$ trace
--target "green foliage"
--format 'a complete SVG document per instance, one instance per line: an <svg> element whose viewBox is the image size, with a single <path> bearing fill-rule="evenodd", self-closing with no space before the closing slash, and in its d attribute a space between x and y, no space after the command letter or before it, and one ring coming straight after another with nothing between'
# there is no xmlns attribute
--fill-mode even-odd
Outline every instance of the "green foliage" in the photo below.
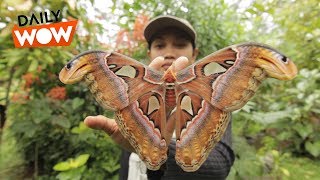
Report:
<svg viewBox="0 0 320 180"><path fill-rule="evenodd" d="M265 135L264 139L271 137L273 146L270 148L276 148L280 150L302 155L306 153L315 157L319 157L319 153L315 150L318 144L314 142L320 142L319 135L319 121L318 117L320 105L319 96L319 91L316 87L318 86L320 73L317 69L312 70L302 69L299 76L292 82L293 86L287 87L281 92L282 87L274 88L271 91L279 92L278 93L261 96L255 98L254 101L258 102L256 108L250 110L249 115L248 112L240 111L238 114L239 117L243 116L243 118L251 120L248 123L252 125L252 121L256 123L261 123L263 128L259 131ZM248 132L241 132L244 134L248 134ZM262 108L265 111L261 111Z"/></svg>
<svg viewBox="0 0 320 180"><path fill-rule="evenodd" d="M320 103L319 98L319 90L315 87L319 87L319 70L315 69L311 70L305 69L301 69L298 77L293 81L291 86L281 85L273 81L268 81L258 93L269 92L263 95L257 96L241 110L235 113L233 121L234 133L237 136L245 136L248 142L258 151L250 150L263 160L261 165L264 169L269 168L269 173L276 177L280 177L284 176L290 179L294 171L287 168L288 164L283 163L284 159L289 158L288 153L292 156L305 156L310 158L319 159L319 130L320 125L319 116ZM258 175L253 172L242 174L245 171L237 167L237 163L235 163L234 170L236 173L237 177L246 178L250 173L252 178ZM242 156L249 160L248 155L242 155L243 148L239 151L235 150L239 156L240 163L243 163ZM266 157L270 156L273 152L272 165L268 164ZM266 176L265 172L261 174L261 171L255 170L261 176ZM274 152L278 152L279 155L275 155ZM276 161L276 157L281 159ZM239 143L235 140L235 144ZM270 86L270 84L275 86Z"/></svg>
<svg viewBox="0 0 320 180"><path fill-rule="evenodd" d="M237 153L238 157L237 161L234 162L234 165L230 174L229 178L233 178L240 177L244 178L249 177L257 177L261 175L263 171L263 167L262 163L259 159L259 158L256 154L254 147L248 145L245 138L241 137L234 137L233 140L233 150Z"/></svg>
<svg viewBox="0 0 320 180"><path fill-rule="evenodd" d="M23 166L24 166L23 154L18 152L20 151L17 148L17 140L12 137L12 133L9 132L11 131L3 131L2 138L1 136L0 143L1 141L0 150L0 178L3 179L21 179L23 178L24 170Z"/></svg>
<svg viewBox="0 0 320 180"><path fill-rule="evenodd" d="M200 58L209 54L217 50L227 46L234 42L239 40L236 39L237 35L235 31L240 34L243 27L238 24L233 23L230 19L236 20L237 18L236 14L233 13L233 9L228 9L226 4L223 0L215 1L202 1L192 0L190 1L176 1L168 2L164 13L178 16L187 19L192 24L195 29L197 33L197 44L200 51ZM155 13L155 15L164 14L162 13ZM203 12L211 12L205 14L205 16Z"/></svg>
<svg viewBox="0 0 320 180"><path fill-rule="evenodd" d="M24 105L12 103L8 111L8 117L15 117L12 120L11 130L19 140L19 148L25 152L25 160L30 163L41 163L42 165L38 167L39 174L45 174L51 172L53 165L64 159L80 153L86 153L90 154L92 160L84 170L81 166L86 162L86 158L80 159L84 156L80 156L73 161L71 160L69 166L73 169L66 173L59 173L59 176L73 172L77 169L85 175L88 171L92 171L93 165L95 170L100 170L99 175L107 177L113 174L118 170L119 166L114 166L117 164L119 156L119 150L109 138L88 128L78 121L85 119L86 113L95 112L94 108L91 104L82 105L78 98L73 99L69 99L63 102L49 99L50 98L40 98L42 99L30 100ZM54 168L58 168L62 166L60 163L59 166L54 166ZM88 101L94 102L92 98ZM60 168L54 170L64 170ZM78 112L87 112L83 114Z"/></svg>
<svg viewBox="0 0 320 180"><path fill-rule="evenodd" d="M77 158L73 159L75 158L68 159L68 161L61 162L55 165L53 168L55 171L67 171L73 169L79 168L79 167L84 165L87 161L88 160L90 155L88 154L81 154L83 155L79 155Z"/></svg>
<svg viewBox="0 0 320 180"><path fill-rule="evenodd" d="M57 176L58 179L63 180L68 180L68 179L72 180L77 179L81 179L81 176L85 169L85 166L83 166L87 161L88 160L90 155L88 154L82 154L75 158L68 159L67 161L61 162L55 165L53 168L56 171L62 171Z"/></svg>
<svg viewBox="0 0 320 180"><path fill-rule="evenodd" d="M302 1L262 1L258 0L252 2L249 6L245 6L241 3L232 5L238 8L237 12L244 23L250 25L245 28L246 34L241 37L246 40L252 40L269 44L279 48L298 65L299 70L299 74L293 81L285 83L273 80L269 80L263 84L255 98L241 110L235 113L233 122L238 128L234 128L234 134L237 136L244 136L249 144L255 147L259 157L267 156L271 152L279 152L280 161L274 161L274 165L270 174L274 177L280 177L286 179L296 179L307 178L301 171L297 177L295 174L295 170L291 168L288 162L295 156L306 156L316 161L319 160L319 130L320 120L319 82L319 23L318 19L320 8L318 2L314 0ZM320 177L318 173L312 173L308 178ZM238 177L244 178L240 174Z"/></svg>
<svg viewBox="0 0 320 180"><path fill-rule="evenodd" d="M0 40L3 44L0 49L0 69L1 82L7 82L0 88L1 96L0 103L4 103L8 106L6 128L10 135L5 142L15 142L14 153L21 159L9 167L8 161L13 161L14 157L5 155L9 150L1 150L1 167L0 176L14 177L15 169L21 169L19 179L31 178L42 179L51 179L55 178L62 179L106 179L116 178L119 167L118 162L120 154L120 148L113 143L111 139L102 132L96 132L84 126L82 122L85 117L89 115L103 114L112 118L112 113L103 111L83 85L62 87L62 83L58 79L57 75L66 62L79 52L92 48L96 48L100 43L94 35L94 30L100 28L93 23L89 24L88 18L85 14L85 8L76 6L72 8L67 2L56 3L51 1L43 1L30 4L30 12L37 12L48 8L52 10L56 8L62 10L62 18L76 17L86 25L81 29L90 32L93 37L87 42L76 34L70 47L15 49L13 45L10 32L13 24L17 24L16 19L18 14L29 14L20 10L18 6L13 6L14 11L10 12L6 7L6 2L1 5L1 10L7 16L6 20L1 17L0 21L6 24L2 31ZM64 166L58 163L75 156L77 158L67 161L70 169L61 172L53 170L53 167L60 169Z"/></svg>

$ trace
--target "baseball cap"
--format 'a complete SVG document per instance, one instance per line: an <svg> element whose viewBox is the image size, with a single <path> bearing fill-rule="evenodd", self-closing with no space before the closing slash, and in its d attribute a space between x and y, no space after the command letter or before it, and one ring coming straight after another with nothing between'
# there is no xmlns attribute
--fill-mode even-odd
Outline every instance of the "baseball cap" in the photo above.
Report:
<svg viewBox="0 0 320 180"><path fill-rule="evenodd" d="M187 20L173 16L169 15L163 15L155 18L150 21L149 22L145 27L144 31L144 35L146 40L149 44L152 39L152 38L158 31L167 27L175 27L182 30L190 36L193 42L191 43L195 44L196 37L196 33L194 29L190 23Z"/></svg>

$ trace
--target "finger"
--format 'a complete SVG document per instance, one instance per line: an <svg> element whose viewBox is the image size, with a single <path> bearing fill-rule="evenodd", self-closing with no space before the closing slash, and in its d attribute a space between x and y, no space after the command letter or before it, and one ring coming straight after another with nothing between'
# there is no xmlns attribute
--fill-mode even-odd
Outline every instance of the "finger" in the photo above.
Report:
<svg viewBox="0 0 320 180"><path fill-rule="evenodd" d="M110 119L104 116L100 115L96 116L89 116L85 118L84 123L84 124L93 129L100 130L101 130L105 131L108 135L112 136L115 132L117 129L117 125L114 119Z"/></svg>
<svg viewBox="0 0 320 180"><path fill-rule="evenodd" d="M164 57L160 56L157 57L153 60L152 61L149 65L149 67L154 68L152 69L160 70L164 62Z"/></svg>
<svg viewBox="0 0 320 180"><path fill-rule="evenodd" d="M189 61L187 57L183 56L179 57L176 61L175 60L173 65L174 67L176 72L177 72L185 68L189 65Z"/></svg>
<svg viewBox="0 0 320 180"><path fill-rule="evenodd" d="M130 144L128 140L124 138L124 137L120 132L118 127L114 119L111 119L101 115L97 115L99 116L89 116L85 118L84 123L86 125L90 128L98 130L102 130L106 132L113 140L123 148L130 152L135 152L133 147Z"/></svg>

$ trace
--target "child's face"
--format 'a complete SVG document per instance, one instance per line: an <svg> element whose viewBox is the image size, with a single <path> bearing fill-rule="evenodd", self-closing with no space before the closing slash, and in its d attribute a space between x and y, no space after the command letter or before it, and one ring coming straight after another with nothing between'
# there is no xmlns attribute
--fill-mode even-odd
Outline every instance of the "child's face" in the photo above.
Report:
<svg viewBox="0 0 320 180"><path fill-rule="evenodd" d="M148 52L149 58L152 60L159 56L163 56L164 58L164 62L162 66L163 69L166 70L169 68L173 61L174 61L181 56L183 56L187 57L190 63L190 64L194 62L198 53L197 49L193 49L192 43L187 39L185 35L183 37L182 32L176 29L166 29L162 31L157 34L151 44L150 49Z"/></svg>

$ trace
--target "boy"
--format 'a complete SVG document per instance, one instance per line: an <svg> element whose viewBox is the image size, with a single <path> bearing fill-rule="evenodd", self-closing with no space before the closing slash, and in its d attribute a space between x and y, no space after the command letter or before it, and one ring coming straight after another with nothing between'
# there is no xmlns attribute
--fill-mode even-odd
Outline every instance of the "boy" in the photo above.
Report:
<svg viewBox="0 0 320 180"><path fill-rule="evenodd" d="M165 164L157 171L146 170L144 165L137 157L133 152L133 149L127 140L122 136L115 121L100 115L98 116L90 116L85 119L84 123L91 128L104 130L118 144L125 149L122 156L121 160L120 179L181 179L185 180L192 179L225 179L227 176L234 161L234 155L231 146L231 126L230 123L220 142L215 147L210 154L207 159L197 171L191 173L189 172L184 172L176 163L174 158L175 152L175 139L173 138L169 146L168 158ZM160 71L165 71L175 62L175 66L177 69L181 69L194 62L198 54L198 50L195 43L196 39L196 33L188 21L172 16L159 16L149 22L144 31L145 38L148 43L148 57L152 60L149 66ZM169 124L167 128L169 132L173 132L174 126ZM170 115L166 118L170 121L174 122L174 115Z"/></svg>

